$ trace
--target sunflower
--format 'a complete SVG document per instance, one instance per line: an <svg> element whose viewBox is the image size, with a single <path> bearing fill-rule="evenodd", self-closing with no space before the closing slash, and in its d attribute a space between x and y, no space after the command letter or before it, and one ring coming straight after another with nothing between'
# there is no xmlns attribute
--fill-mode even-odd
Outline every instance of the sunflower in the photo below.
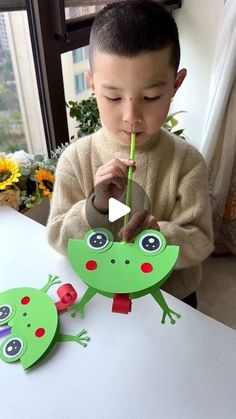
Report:
<svg viewBox="0 0 236 419"><path fill-rule="evenodd" d="M1 158L0 161L0 190L4 190L8 188L10 186L19 181L19 178L21 175L19 171L19 164L10 159Z"/></svg>
<svg viewBox="0 0 236 419"><path fill-rule="evenodd" d="M55 175L50 172L44 169L40 169L35 171L36 175L35 178L39 185L39 189L43 190L42 191L43 196L48 197L50 200L52 196L53 186L55 179Z"/></svg>

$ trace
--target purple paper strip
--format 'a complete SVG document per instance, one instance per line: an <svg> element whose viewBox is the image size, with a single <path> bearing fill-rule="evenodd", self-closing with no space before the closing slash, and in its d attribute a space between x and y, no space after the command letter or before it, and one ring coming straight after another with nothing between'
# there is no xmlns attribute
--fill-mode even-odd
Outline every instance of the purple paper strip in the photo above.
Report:
<svg viewBox="0 0 236 419"><path fill-rule="evenodd" d="M11 331L11 327L9 326L7 327L6 327L2 329L0 327L0 337L2 337L10 333Z"/></svg>

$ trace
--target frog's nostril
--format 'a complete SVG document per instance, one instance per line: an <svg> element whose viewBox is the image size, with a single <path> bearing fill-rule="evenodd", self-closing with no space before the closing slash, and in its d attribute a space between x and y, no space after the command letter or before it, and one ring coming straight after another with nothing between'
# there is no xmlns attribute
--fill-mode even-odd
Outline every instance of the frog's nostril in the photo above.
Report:
<svg viewBox="0 0 236 419"><path fill-rule="evenodd" d="M129 260L125 260L125 264L129 264L131 262Z"/></svg>
<svg viewBox="0 0 236 419"><path fill-rule="evenodd" d="M115 259L111 259L111 263L114 264L115 264Z"/></svg>

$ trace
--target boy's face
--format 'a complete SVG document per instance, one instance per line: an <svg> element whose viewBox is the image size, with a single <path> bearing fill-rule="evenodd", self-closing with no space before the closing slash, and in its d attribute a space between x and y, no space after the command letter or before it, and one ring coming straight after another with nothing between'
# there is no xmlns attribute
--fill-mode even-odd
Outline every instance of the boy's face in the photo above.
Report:
<svg viewBox="0 0 236 419"><path fill-rule="evenodd" d="M186 75L186 70L183 69L176 74L170 63L170 47L159 51L143 53L137 56L129 58L101 52L96 50L94 58L93 72L88 72L87 77L91 87L94 91L97 101L100 114L102 121L106 128L119 137L122 142L126 144L130 144L130 132L133 130L137 135L136 140L137 144L146 141L154 134L158 132L165 119L169 109L171 99L182 83Z"/></svg>

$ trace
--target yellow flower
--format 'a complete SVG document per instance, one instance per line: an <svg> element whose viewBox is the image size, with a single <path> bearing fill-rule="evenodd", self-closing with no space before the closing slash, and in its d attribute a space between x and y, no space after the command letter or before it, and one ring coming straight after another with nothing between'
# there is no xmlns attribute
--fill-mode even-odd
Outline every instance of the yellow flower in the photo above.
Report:
<svg viewBox="0 0 236 419"><path fill-rule="evenodd" d="M4 159L0 159L0 190L4 190L8 188L10 186L19 181L19 178L21 175L19 171L19 166L17 163L10 159L6 159L2 158Z"/></svg>
<svg viewBox="0 0 236 419"><path fill-rule="evenodd" d="M35 171L36 175L35 177L37 182L39 183L39 189L43 190L42 191L43 196L48 197L50 200L52 196L53 186L55 179L55 175L50 172L44 169L40 169Z"/></svg>

